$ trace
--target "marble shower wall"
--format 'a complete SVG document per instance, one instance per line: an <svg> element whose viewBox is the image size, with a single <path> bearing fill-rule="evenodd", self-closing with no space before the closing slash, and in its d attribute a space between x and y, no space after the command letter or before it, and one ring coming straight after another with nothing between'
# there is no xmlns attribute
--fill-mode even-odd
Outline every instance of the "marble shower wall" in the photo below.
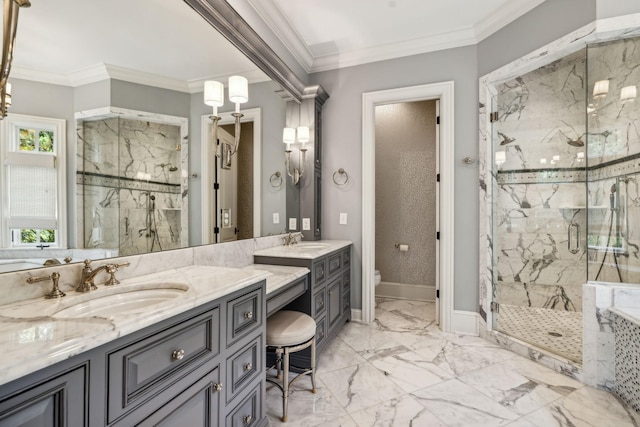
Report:
<svg viewBox="0 0 640 427"><path fill-rule="evenodd" d="M640 82L640 39L633 38L588 46L589 101L588 116L589 133L588 138L589 167L588 174L589 227L588 274L589 280L631 283L640 283L640 197L638 181L640 172L640 101L621 99L623 90L635 92ZM593 95L596 81L608 81L608 92L599 96Z"/></svg>
<svg viewBox="0 0 640 427"><path fill-rule="evenodd" d="M186 119L172 118L166 123L159 122L164 117L136 112L119 111L115 117L111 114L80 114L78 128L78 161L77 188L79 215L84 218L81 236L84 248L114 248L121 256L184 247L188 245L187 212L188 179L186 165L188 154L186 139Z"/></svg>
<svg viewBox="0 0 640 427"><path fill-rule="evenodd" d="M547 308L556 310L581 311L581 287L586 277L584 272L586 239L585 188L585 78L586 68L584 50L497 86L494 103L498 112L498 119L493 125L494 155L492 159L497 167L493 220L495 253L494 266L494 296L500 304ZM581 231L569 249L569 227Z"/></svg>

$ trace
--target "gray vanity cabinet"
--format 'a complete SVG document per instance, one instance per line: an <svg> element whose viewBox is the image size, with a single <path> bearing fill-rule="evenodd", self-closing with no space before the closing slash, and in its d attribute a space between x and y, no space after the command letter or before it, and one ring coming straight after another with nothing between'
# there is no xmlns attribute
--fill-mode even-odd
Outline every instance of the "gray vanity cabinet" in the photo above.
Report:
<svg viewBox="0 0 640 427"><path fill-rule="evenodd" d="M292 302L281 308L292 310L301 311L313 317L316 322L317 355L321 354L331 339L337 335L344 324L351 319L350 298L350 269L351 245L314 259L292 258L264 256L254 256L254 264L265 264L307 267L310 271L307 277L310 284L309 289ZM292 364L300 366L308 366L310 362L310 350L306 349L291 355Z"/></svg>
<svg viewBox="0 0 640 427"><path fill-rule="evenodd" d="M0 386L0 427L153 426L266 426L267 420L262 403L264 392L264 337L266 320L265 281L261 282L143 329L7 384Z"/></svg>
<svg viewBox="0 0 640 427"><path fill-rule="evenodd" d="M35 382L23 390L16 390L14 386L9 394L0 401L0 427L25 427L82 426L87 425L88 415L88 407L86 397L86 377L88 367L85 363L79 366L61 370L56 375L52 375Z"/></svg>

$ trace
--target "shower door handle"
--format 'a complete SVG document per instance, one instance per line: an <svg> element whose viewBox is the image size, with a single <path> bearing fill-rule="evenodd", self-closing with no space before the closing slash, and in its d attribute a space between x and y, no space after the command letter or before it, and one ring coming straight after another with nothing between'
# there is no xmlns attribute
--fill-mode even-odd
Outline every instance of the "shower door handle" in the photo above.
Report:
<svg viewBox="0 0 640 427"><path fill-rule="evenodd" d="M580 247L580 228L579 224L575 223L571 223L568 228L568 249L570 253L575 254L579 253Z"/></svg>

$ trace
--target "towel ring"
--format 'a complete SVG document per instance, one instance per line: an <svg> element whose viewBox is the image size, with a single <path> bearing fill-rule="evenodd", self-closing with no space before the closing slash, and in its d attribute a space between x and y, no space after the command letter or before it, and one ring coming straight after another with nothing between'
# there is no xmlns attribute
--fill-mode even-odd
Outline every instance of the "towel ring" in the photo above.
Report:
<svg viewBox="0 0 640 427"><path fill-rule="evenodd" d="M282 174L278 171L277 171L270 176L270 185L274 188L280 188L283 182L282 178Z"/></svg>
<svg viewBox="0 0 640 427"><path fill-rule="evenodd" d="M338 170L333 173L333 181L336 185L341 186L343 186L347 184L349 180L349 176L348 174L343 168L339 168ZM343 181L341 182L337 179L337 175L338 177L342 176L343 177Z"/></svg>

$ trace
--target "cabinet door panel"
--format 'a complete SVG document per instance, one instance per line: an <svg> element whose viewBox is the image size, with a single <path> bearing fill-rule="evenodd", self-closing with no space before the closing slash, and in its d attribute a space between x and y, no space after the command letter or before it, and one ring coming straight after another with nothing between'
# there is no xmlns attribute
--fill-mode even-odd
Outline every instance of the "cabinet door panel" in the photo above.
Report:
<svg viewBox="0 0 640 427"><path fill-rule="evenodd" d="M343 307L342 306L342 278L340 277L328 285L328 315L329 329L331 330L338 320L340 319Z"/></svg>
<svg viewBox="0 0 640 427"><path fill-rule="evenodd" d="M78 427L86 425L87 412L85 396L85 366L63 374L55 378L42 383L23 392L0 401L0 427Z"/></svg>
<svg viewBox="0 0 640 427"><path fill-rule="evenodd" d="M176 397L146 419L137 425L142 426L163 426L172 427L179 426L183 427L192 426L205 427L218 425L220 393L217 389L219 381L219 370L215 369L204 377L182 392L178 393Z"/></svg>

